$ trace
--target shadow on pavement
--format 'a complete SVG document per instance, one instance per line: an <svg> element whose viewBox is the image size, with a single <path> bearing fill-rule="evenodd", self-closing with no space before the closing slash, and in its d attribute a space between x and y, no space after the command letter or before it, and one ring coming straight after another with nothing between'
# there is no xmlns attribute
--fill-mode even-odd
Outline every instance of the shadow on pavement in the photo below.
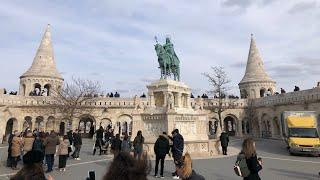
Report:
<svg viewBox="0 0 320 180"><path fill-rule="evenodd" d="M267 168L270 169L268 170L274 171L278 174L281 175L286 176L290 178L295 178L307 180L312 180L319 179L318 172L315 172L315 174L304 173L302 172L293 171L282 169Z"/></svg>

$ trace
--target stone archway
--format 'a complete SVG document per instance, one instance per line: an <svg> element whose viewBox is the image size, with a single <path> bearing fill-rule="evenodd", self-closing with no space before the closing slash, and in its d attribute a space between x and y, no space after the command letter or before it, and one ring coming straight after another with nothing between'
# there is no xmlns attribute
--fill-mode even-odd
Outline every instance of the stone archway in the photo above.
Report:
<svg viewBox="0 0 320 180"><path fill-rule="evenodd" d="M120 124L117 124L119 129L119 133L120 135L124 135L126 134L131 135L132 133L132 117L129 115L125 114L118 116L118 123Z"/></svg>
<svg viewBox="0 0 320 180"><path fill-rule="evenodd" d="M261 118L262 127L261 131L262 135L262 137L267 137L265 138L271 137L272 133L271 128L272 130L271 125L271 119L267 114L263 114Z"/></svg>
<svg viewBox="0 0 320 180"><path fill-rule="evenodd" d="M215 135L217 130L218 124L218 120L214 118L213 118L209 120L208 126L209 130L208 134L211 135Z"/></svg>
<svg viewBox="0 0 320 180"><path fill-rule="evenodd" d="M82 136L83 137L89 137L89 135L90 129L92 125L95 127L95 122L96 122L93 116L89 115L83 115L80 119L78 126L78 130L79 129ZM95 128L94 129L95 131Z"/></svg>
<svg viewBox="0 0 320 180"><path fill-rule="evenodd" d="M273 124L273 129L274 135L279 136L280 134L280 125L279 121L277 117L274 117L272 122Z"/></svg>
<svg viewBox="0 0 320 180"><path fill-rule="evenodd" d="M46 132L54 131L55 129L55 117L51 116L49 116L47 120L46 127Z"/></svg>
<svg viewBox="0 0 320 180"><path fill-rule="evenodd" d="M36 116L35 127L33 127L39 131L43 130L42 131L44 130L44 118L42 116L38 116L37 118Z"/></svg>
<svg viewBox="0 0 320 180"><path fill-rule="evenodd" d="M224 120L224 127L225 133L226 131L229 135L230 136L235 136L236 132L236 119L232 116L229 115L225 117Z"/></svg>
<svg viewBox="0 0 320 180"><path fill-rule="evenodd" d="M18 122L16 118L11 118L7 121L6 126L5 133L5 137L6 137L11 134L12 134L14 130L17 130L17 124Z"/></svg>
<svg viewBox="0 0 320 180"><path fill-rule="evenodd" d="M112 129L112 123L111 119L107 118L103 118L102 120L101 118L100 124L105 130L109 127L108 126L110 127L110 125Z"/></svg>

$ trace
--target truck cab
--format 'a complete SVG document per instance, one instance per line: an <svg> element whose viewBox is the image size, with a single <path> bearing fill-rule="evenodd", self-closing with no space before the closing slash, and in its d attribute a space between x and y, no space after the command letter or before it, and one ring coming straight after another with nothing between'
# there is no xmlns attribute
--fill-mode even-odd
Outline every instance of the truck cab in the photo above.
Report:
<svg viewBox="0 0 320 180"><path fill-rule="evenodd" d="M317 117L315 112L309 111L286 111L282 113L281 120L282 134L285 141L290 154L305 154L316 155L316 156L320 155L320 142L318 129L318 122Z"/></svg>

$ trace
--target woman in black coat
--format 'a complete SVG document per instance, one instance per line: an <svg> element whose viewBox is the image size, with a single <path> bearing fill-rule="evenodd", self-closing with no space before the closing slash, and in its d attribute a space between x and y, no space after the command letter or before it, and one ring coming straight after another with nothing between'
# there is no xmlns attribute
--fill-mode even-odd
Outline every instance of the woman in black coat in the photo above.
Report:
<svg viewBox="0 0 320 180"><path fill-rule="evenodd" d="M245 177L244 176L244 180L261 180L258 173L262 168L262 162L260 158L258 160L255 146L255 142L250 138L246 138L248 139L245 139L242 145L242 153L244 153L246 160L247 166L250 172L249 176Z"/></svg>

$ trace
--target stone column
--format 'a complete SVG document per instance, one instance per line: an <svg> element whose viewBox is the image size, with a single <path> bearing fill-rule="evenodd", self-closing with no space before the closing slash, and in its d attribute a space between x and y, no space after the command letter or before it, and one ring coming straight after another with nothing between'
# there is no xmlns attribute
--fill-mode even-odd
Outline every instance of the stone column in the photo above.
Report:
<svg viewBox="0 0 320 180"><path fill-rule="evenodd" d="M164 107L168 107L167 106L168 101L167 103L168 96L168 92L163 92L164 101L162 102L164 102L163 105Z"/></svg>
<svg viewBox="0 0 320 180"><path fill-rule="evenodd" d="M181 103L181 93L177 92L179 93L176 93L176 97L177 101L176 99L176 105L175 106L180 108L182 106Z"/></svg>
<svg viewBox="0 0 320 180"><path fill-rule="evenodd" d="M149 95L149 101L150 107L155 107L155 101L153 92L150 92Z"/></svg>

